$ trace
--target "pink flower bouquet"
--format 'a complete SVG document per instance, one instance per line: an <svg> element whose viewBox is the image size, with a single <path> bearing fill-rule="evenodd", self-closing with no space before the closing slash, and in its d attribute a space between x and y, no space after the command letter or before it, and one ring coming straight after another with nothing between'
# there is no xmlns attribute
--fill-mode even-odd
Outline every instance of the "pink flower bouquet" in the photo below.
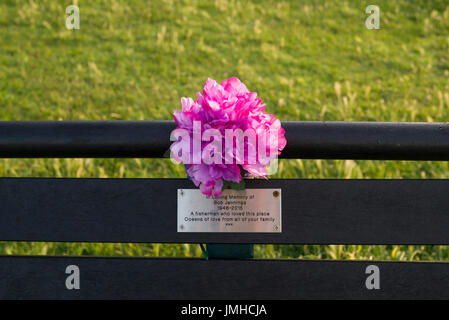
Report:
<svg viewBox="0 0 449 320"><path fill-rule="evenodd" d="M189 98L181 98L182 110L174 111L174 119L178 126L172 134L172 138L175 142L170 147L172 156L175 160L185 164L188 176L200 190L203 194L217 196L222 193L224 182L239 184L242 180L242 176L267 177L267 167L274 161L286 145L286 141L281 123L275 116L264 112L265 106L255 92L250 92L244 84L235 76L219 84L212 79L208 79L204 85L202 94L198 91L196 100Z"/></svg>

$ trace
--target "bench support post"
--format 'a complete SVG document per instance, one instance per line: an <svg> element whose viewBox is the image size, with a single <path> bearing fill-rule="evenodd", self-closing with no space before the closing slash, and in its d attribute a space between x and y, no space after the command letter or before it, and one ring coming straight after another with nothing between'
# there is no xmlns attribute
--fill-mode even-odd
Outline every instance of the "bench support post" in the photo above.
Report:
<svg viewBox="0 0 449 320"><path fill-rule="evenodd" d="M249 259L254 257L254 248L253 244L206 244L207 254L208 259Z"/></svg>

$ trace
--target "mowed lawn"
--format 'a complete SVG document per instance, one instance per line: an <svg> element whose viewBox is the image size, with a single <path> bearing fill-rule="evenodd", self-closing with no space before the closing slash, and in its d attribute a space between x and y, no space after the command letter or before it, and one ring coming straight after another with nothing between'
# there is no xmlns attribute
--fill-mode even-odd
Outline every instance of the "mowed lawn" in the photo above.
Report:
<svg viewBox="0 0 449 320"><path fill-rule="evenodd" d="M165 0L85 0L1 0L0 5L0 120L149 120L172 119L172 112L180 107L180 97L194 97L209 76L218 81L233 76L239 77L266 102L268 111L285 120L370 121L449 121L449 2L445 0L312 1L224 0L185 1ZM185 177L184 167L171 164L170 160L146 159L0 159L0 177L140 177ZM445 162L282 160L276 178L449 178L449 165ZM442 246L260 246L256 247L256 257L355 259L449 260L449 248ZM0 242L0 254L132 255L137 256L201 256L199 245L31 243ZM80 7L81 29L69 31L65 27L65 7L73 3ZM367 30L365 7L376 3L381 9L381 30Z"/></svg>

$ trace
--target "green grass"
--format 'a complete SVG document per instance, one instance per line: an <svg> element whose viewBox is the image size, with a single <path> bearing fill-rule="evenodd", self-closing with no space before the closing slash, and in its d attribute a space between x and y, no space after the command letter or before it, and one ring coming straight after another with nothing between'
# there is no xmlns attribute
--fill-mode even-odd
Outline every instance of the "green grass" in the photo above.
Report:
<svg viewBox="0 0 449 320"><path fill-rule="evenodd" d="M181 96L194 96L208 77L220 80L236 75L265 100L268 110L284 120L393 121L447 121L449 117L449 4L447 0L375 1L381 10L381 30L365 29L365 7L373 1L270 1L266 0L244 1L206 0L202 1L144 0L65 1L47 0L1 0L0 5L0 120L142 120L171 119L173 110L179 109ZM184 169L167 160L131 159L2 159L0 163L0 176L57 177L185 177ZM449 178L448 162L344 161L282 160L277 178ZM442 246L276 246L256 246L256 256L290 258L435 260L449 260L449 248ZM25 243L1 242L0 254L46 254L172 256L200 256L202 251L195 245ZM65 6L77 2L81 11L81 29L70 31L65 28Z"/></svg>

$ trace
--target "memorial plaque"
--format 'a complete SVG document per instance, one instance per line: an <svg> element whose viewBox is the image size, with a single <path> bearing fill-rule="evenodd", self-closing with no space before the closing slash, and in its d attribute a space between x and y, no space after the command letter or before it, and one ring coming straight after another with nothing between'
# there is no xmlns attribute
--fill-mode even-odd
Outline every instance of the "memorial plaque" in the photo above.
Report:
<svg viewBox="0 0 449 320"><path fill-rule="evenodd" d="M246 189L241 191L226 189L220 196L214 197L203 195L199 189L178 189L177 206L178 223L177 228L177 232L232 232L255 233L282 233L281 208L281 189Z"/></svg>

